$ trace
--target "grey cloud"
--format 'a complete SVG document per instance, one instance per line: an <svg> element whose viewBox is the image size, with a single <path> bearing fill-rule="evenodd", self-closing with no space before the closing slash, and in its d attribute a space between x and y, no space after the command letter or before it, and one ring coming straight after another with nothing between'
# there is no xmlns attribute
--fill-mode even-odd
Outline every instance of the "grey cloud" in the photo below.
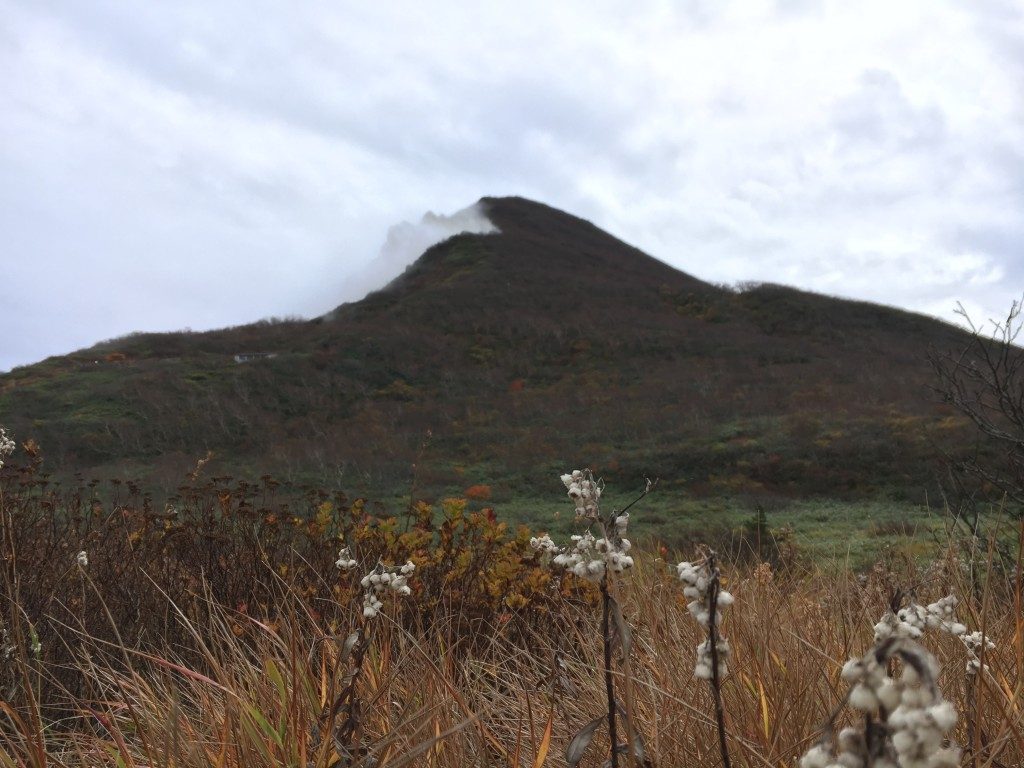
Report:
<svg viewBox="0 0 1024 768"><path fill-rule="evenodd" d="M1024 222L1018 222L1014 225L979 227L958 230L947 241L955 252L970 254L985 254L996 264L1000 265L1005 276L1007 287L1024 294Z"/></svg>
<svg viewBox="0 0 1024 768"><path fill-rule="evenodd" d="M0 184L0 226L6 234L0 301L18 307L12 341L0 348L0 369L140 328L206 327L245 322L270 314L320 314L359 291L357 273L384 275L379 262L368 267L389 225L432 210L453 211L484 195L520 194L571 210L677 266L709 280L771 279L948 315L956 295L992 313L1020 287L1024 218L1024 31L1019 4L989 0L965 6L914 0L898 4L869 0L854 6L797 0L760 4L738 2L640 3L623 12L614 5L528 1L516 16L453 4L252 5L231 0L158 4L0 0ZM117 297L103 313L81 295Z"/></svg>
<svg viewBox="0 0 1024 768"><path fill-rule="evenodd" d="M845 142L854 148L871 147L883 153L898 151L924 151L945 139L945 117L941 109L933 105L917 106L911 104L897 78L889 70L869 69L862 74L857 92L846 97L836 106L833 121L834 126Z"/></svg>

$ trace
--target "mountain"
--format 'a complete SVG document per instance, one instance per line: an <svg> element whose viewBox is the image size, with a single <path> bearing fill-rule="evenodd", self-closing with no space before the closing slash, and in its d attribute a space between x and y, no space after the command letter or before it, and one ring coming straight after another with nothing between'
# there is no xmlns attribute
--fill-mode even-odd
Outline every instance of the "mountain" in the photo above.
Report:
<svg viewBox="0 0 1024 768"><path fill-rule="evenodd" d="M479 203L500 233L458 235L432 247L388 287L315 320L260 323L205 333L136 334L0 375L0 414L9 431L39 441L51 472L136 478L173 488L199 457L214 452L213 472L258 476L263 473L369 492L408 490L414 472L418 492L435 493L486 483L498 494L530 493L535 484L568 467L590 465L610 477L634 480L644 471L698 494L755 494L852 496L918 494L930 482L938 449L958 446L968 433L963 422L931 395L927 350L962 348L968 338L950 324L888 307L822 296L776 285L726 289L673 269L579 218L522 198L485 198Z"/></svg>

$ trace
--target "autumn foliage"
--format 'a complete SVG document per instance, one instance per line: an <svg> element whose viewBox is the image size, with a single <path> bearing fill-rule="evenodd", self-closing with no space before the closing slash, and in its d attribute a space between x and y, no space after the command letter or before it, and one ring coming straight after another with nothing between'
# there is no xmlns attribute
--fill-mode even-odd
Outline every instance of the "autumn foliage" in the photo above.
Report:
<svg viewBox="0 0 1024 768"><path fill-rule="evenodd" d="M54 486L30 462L0 469L3 559L0 766L330 767L346 765L324 729L324 714L346 680L347 639L363 625L358 580L333 563L343 543L364 567L413 561L412 594L386 605L361 664L359 738L380 766L562 766L571 736L584 727L601 700L600 596L593 586L545 566L524 528L511 528L493 512L453 498L434 506L418 503L396 515L364 500L279 484L268 476L253 484L221 477L191 484L160 505L132 484ZM1024 676L1024 626L1018 563L997 563L995 549L970 564L954 546L934 564L892 559L861 575L768 563L722 566L722 579L735 600L721 627L732 649L721 691L726 738L735 765L790 765L817 740L819 729L843 698L842 663L872 647L872 627L902 587L923 601L949 593L960 597L963 622L995 640L985 672L972 687L963 673L966 656L955 638L927 639L942 666L941 687L962 716L953 735L965 751L965 766L1019 765L1024 757L1024 716L1019 705ZM706 682L693 679L694 652L704 631L688 617L685 598L665 553L637 544L636 565L621 580L615 597L631 630L631 676L634 722L651 765L708 767L720 764L714 704ZM609 753L599 733L587 758Z"/></svg>

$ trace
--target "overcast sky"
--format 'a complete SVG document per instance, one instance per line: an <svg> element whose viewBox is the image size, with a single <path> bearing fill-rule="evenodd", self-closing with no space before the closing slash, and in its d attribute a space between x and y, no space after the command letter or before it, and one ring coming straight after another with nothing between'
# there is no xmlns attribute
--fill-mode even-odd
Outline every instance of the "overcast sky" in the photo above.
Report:
<svg viewBox="0 0 1024 768"><path fill-rule="evenodd" d="M0 370L137 330L204 329L279 315L316 315L351 297L352 279L377 255L391 225L433 211L451 213L486 195L522 194L581 215L670 264L710 281L767 280L910 308L949 319L958 299L979 319L1000 314L1024 291L1024 6L1019 0L770 1L433 3L429 2L139 2L0 0Z"/></svg>

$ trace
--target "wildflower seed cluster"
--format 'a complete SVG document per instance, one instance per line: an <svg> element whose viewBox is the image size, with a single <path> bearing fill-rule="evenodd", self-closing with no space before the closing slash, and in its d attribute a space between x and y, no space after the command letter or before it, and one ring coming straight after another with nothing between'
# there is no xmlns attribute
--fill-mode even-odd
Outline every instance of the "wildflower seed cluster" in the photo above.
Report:
<svg viewBox="0 0 1024 768"><path fill-rule="evenodd" d="M572 573L578 577L597 582L608 573L621 573L634 565L634 559L628 554L633 544L625 537L629 519L628 512L614 515L606 529L605 535L599 538L594 536L590 530L571 536L571 546L559 547L547 534L531 538L530 544L536 551L550 555L552 565ZM599 501L602 487L601 482L594 480L589 470L576 470L560 476L569 496L575 503L577 520L590 521L600 521Z"/></svg>
<svg viewBox="0 0 1024 768"><path fill-rule="evenodd" d="M946 632L960 639L967 651L968 659L966 668L967 674L977 674L982 668L980 654L983 644L986 650L995 650L995 644L979 632L968 633L965 625L956 620L954 612L958 601L955 596L950 595L926 606L913 603L895 613L889 612L874 626L876 644L890 638L909 639L919 639L927 630L934 629Z"/></svg>
<svg viewBox="0 0 1024 768"><path fill-rule="evenodd" d="M836 753L827 742L816 745L804 755L800 762L801 768L863 768L871 763L877 768L956 768L960 761L960 750L947 742L948 734L958 720L953 704L944 700L936 682L939 669L934 657L910 639L894 637L884 640L861 659L852 659L843 667L842 676L852 685L848 702L853 709L878 717L885 739L881 746L872 748L863 732L857 728L845 728L838 734ZM904 661L901 675L895 679L889 675L889 660L897 656ZM869 754L875 754L874 761L869 763Z"/></svg>
<svg viewBox="0 0 1024 768"><path fill-rule="evenodd" d="M575 501L577 519L582 518L596 520L599 516L599 502L604 484L600 481L595 481L590 470L575 470L570 473L561 475L561 480L565 486L569 496Z"/></svg>
<svg viewBox="0 0 1024 768"><path fill-rule="evenodd" d="M722 609L733 604L734 599L731 593L716 588L714 574L710 573L706 562L697 564L685 561L679 563L676 568L678 577L684 585L683 594L691 600L686 607L696 621L711 634L711 601L713 592L717 592L715 618L716 630L722 619ZM711 641L710 637L697 646L697 661L693 676L700 679L713 679L713 661ZM727 663L731 650L728 640L718 636L716 644L718 655L718 675L721 679L728 671Z"/></svg>
<svg viewBox="0 0 1024 768"><path fill-rule="evenodd" d="M360 583L364 591L363 602L363 617L369 619L376 617L383 607L382 595L390 592L402 596L409 596L412 590L408 585L408 579L415 570L415 564L408 560L403 566L387 566L379 562L373 570L362 578ZM353 557L349 547L345 547L340 551L336 565L340 570L349 571L359 564Z"/></svg>
<svg viewBox="0 0 1024 768"><path fill-rule="evenodd" d="M353 558L350 547L346 546L340 550L338 559L335 564L337 568L346 571L350 570L358 565L357 561Z"/></svg>
<svg viewBox="0 0 1024 768"><path fill-rule="evenodd" d="M975 675L979 673L983 666L981 659L982 648L987 651L994 650L996 647L995 643L978 631L961 635L962 642L963 641L968 652L967 674L971 675Z"/></svg>
<svg viewBox="0 0 1024 768"><path fill-rule="evenodd" d="M878 643L891 637L917 639L923 635L926 629L940 629L956 636L965 635L966 627L955 620L954 611L958 600L952 594L926 606L913 603L895 613L889 612L874 626L875 642Z"/></svg>
<svg viewBox="0 0 1024 768"><path fill-rule="evenodd" d="M4 467L4 459L5 459L12 454L16 447L15 442L7 434L4 428L0 426L0 468Z"/></svg>

